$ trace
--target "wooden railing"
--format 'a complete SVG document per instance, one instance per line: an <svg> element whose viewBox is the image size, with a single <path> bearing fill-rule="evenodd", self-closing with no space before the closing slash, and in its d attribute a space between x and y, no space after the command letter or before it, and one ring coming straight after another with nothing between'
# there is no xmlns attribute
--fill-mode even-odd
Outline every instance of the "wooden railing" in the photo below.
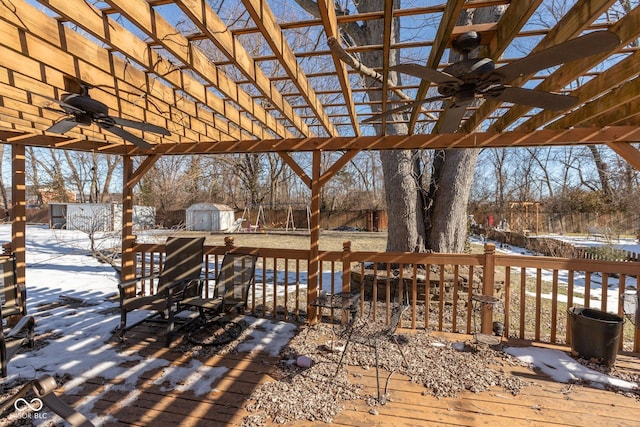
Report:
<svg viewBox="0 0 640 427"><path fill-rule="evenodd" d="M618 303L615 309L607 310L610 297L607 290L614 281L618 280L617 297L623 294L629 285L640 289L640 263L633 261L624 262L499 254L493 244L486 244L483 254L395 253L351 252L349 242L345 242L343 251L319 251L319 287L330 293L346 290L360 294L359 310L361 314L388 321L392 302L404 297L411 307L400 325L405 328L467 333L481 332L491 333L494 321L503 323L505 335L529 340L563 344L571 342L567 309L573 306L586 307L615 312L623 317L622 306ZM231 239L223 246L205 247L204 278L213 286L224 252L231 251L259 253L259 259L256 271L256 283L249 295L249 311L258 316L302 322L317 320L307 318L308 306L307 291L308 250L234 247ZM164 244L136 244L138 274L142 275L160 271L164 253ZM627 327L621 343L629 350L640 351L640 328ZM491 295L500 299L497 305L479 304L472 299L473 295ZM146 293L152 292L153 285L150 281L142 291ZM321 314L330 316L339 315L331 312Z"/></svg>

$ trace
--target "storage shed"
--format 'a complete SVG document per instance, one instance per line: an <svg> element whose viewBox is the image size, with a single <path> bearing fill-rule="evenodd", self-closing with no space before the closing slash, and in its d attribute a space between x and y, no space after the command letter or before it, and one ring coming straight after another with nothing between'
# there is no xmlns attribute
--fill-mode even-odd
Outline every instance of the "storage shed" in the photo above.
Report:
<svg viewBox="0 0 640 427"><path fill-rule="evenodd" d="M77 230L88 232L102 231L101 232L122 230L122 204L113 203L49 203L49 222L50 228ZM133 225L134 229L150 229L155 227L155 208L147 206L133 206Z"/></svg>
<svg viewBox="0 0 640 427"><path fill-rule="evenodd" d="M235 218L235 214L233 209L227 205L211 203L200 203L190 206L186 211L186 229L193 231L223 231L229 229L233 225Z"/></svg>

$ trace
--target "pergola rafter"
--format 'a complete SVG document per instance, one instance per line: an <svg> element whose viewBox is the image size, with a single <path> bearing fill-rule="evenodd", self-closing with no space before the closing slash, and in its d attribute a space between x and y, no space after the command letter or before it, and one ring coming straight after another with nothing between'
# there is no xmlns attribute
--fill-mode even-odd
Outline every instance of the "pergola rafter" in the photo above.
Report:
<svg viewBox="0 0 640 427"><path fill-rule="evenodd" d="M538 85L536 89L548 91L557 91L561 90L572 82L579 78L581 74L590 70L599 64L613 53L621 51L627 44L635 40L640 34L640 8L636 8L611 27L610 30L618 35L622 41L619 47L615 52L611 52L595 55L571 62L560 67L547 78ZM520 106L514 106L511 110L500 118L492 127L497 130L503 130L510 124L514 122L521 116L527 113L531 108ZM575 32L570 34L571 37L577 34L588 24L575 19L578 23ZM564 28L563 24L569 27L570 19L565 19L560 22L558 28ZM609 0L609 4L603 5L602 10L614 1ZM582 4L578 1L577 5Z"/></svg>
<svg viewBox="0 0 640 427"><path fill-rule="evenodd" d="M527 107L503 105L490 100L469 108L470 117L464 121L458 139L466 139L465 133L484 128L501 132L519 120L518 129L532 131L546 125L559 131L576 126L634 126L636 115L632 108L612 109L606 95L630 79L637 62L634 49L626 46L640 34L637 7L615 22L602 22L601 17L616 1L608 0L579 1L550 30L536 30L527 25L542 1L534 0L520 2L494 1L450 2L435 6L394 10L390 1L385 11L362 14L336 14L331 1L320 1L320 18L282 23L268 3L246 0L242 2L256 25L243 28L228 27L205 0L157 1L107 1L108 6L100 10L81 0L44 0L39 2L52 13L45 14L23 1L15 0L13 9L3 5L0 26L5 36L0 44L0 124L3 128L32 134L20 139L21 143L117 154L198 153L226 152L215 144L224 143L317 137L313 129L322 130L328 138L366 135L360 120L369 116L366 107L374 103L353 100L369 88L353 87L352 73L329 49L292 50L285 33L308 26L324 32L326 38L339 36L339 26L387 17L381 46L346 46L348 53L376 49L386 57L393 51L430 48L427 66L442 68L441 58L455 36L472 28L483 35L483 54L497 59L515 39L544 36L532 52L536 52L591 30L607 28L618 34L623 41L616 53L623 56L620 66L595 66L607 62L613 51L565 64L549 75L523 76L513 85L521 85L535 78L541 90L572 91L584 104L569 112L541 111L531 115ZM64 76L80 79L95 87L91 95L108 106L114 115L167 127L173 135L138 134L155 147L144 151L94 127L76 127L62 137L44 138L46 130L61 116L45 108L48 97L58 97L66 91ZM390 16L401 20L434 17L440 21L432 39L391 41ZM461 9L499 4L508 5L505 15L496 23L467 26L454 25ZM408 123L411 130L420 122L437 130L441 111L436 104L416 109ZM194 42L208 39L240 73L232 78ZM268 57L253 55L239 37L250 34L260 37L273 54ZM323 55L334 67L328 70L306 70L300 59ZM428 81L396 87L416 97L425 97ZM285 74L269 74L262 69L265 60L276 61ZM329 90L315 83L325 77L336 77L340 88ZM172 21L171 6L191 22L178 28ZM390 104L386 92L392 89L383 84L380 104ZM278 90L276 84L290 82L296 92ZM578 89L568 85L584 77L588 82ZM452 141L449 148L462 147L461 141ZM626 94L630 106L635 105L634 96ZM323 105L322 96L336 98ZM386 74L388 58L379 72ZM189 28L190 34L182 33L180 28Z"/></svg>

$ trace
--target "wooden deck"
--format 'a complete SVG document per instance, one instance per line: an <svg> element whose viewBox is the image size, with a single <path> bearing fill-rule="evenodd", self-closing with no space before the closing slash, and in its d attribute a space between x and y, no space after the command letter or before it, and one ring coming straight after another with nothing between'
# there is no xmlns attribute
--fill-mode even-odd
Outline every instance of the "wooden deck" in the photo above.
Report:
<svg viewBox="0 0 640 427"><path fill-rule="evenodd" d="M534 385L525 388L516 396L497 388L479 393L464 392L456 398L437 399L424 393L425 387L410 382L407 377L395 373L389 382L390 402L378 408L378 414L370 414L371 408L362 400L346 402L345 408L334 420L334 425L355 426L425 426L432 425L497 426L501 425L562 426L631 426L640 424L640 400L615 393L579 385L560 384L530 369L521 367L505 367L514 374L535 381ZM133 387L122 380L119 388L104 394L105 388L114 385L98 378L71 394L65 392L62 399L74 406L87 396L100 396L94 407L93 411L109 418L104 425L163 426L203 426L242 425L243 418L250 414L244 407L248 396L258 384L273 380L272 376L281 360L262 354L235 353L222 356L216 355L200 362L209 367L229 369L213 385L214 390L199 396L190 391L180 392L174 387L168 391L157 380L163 376L163 368L151 369ZM170 360L173 367L189 366L192 359L180 352L179 347L163 348L163 338L154 336L154 329L141 328L129 334L123 349L143 355ZM375 369L365 370L359 367L349 367L350 372L359 375L351 376L351 380L363 385L368 393L375 394ZM637 355L622 353L617 358L616 369L640 374L640 360ZM295 422L286 425L305 426L325 425L317 422Z"/></svg>

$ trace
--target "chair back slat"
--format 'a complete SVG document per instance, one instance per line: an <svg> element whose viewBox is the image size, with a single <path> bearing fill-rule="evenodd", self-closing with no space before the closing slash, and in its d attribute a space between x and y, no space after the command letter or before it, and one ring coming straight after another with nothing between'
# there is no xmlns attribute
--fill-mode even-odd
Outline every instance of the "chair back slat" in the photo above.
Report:
<svg viewBox="0 0 640 427"><path fill-rule="evenodd" d="M195 238L169 237L166 243L166 258L158 282L158 292L160 292L167 286L175 283L199 278L202 270L205 238Z"/></svg>
<svg viewBox="0 0 640 427"><path fill-rule="evenodd" d="M257 256L252 254L239 253L235 252L227 252L224 257L222 263L216 282L214 293L214 297L222 297L226 300L234 300L241 301L246 305L248 298L248 293L255 280L255 267L257 260Z"/></svg>

